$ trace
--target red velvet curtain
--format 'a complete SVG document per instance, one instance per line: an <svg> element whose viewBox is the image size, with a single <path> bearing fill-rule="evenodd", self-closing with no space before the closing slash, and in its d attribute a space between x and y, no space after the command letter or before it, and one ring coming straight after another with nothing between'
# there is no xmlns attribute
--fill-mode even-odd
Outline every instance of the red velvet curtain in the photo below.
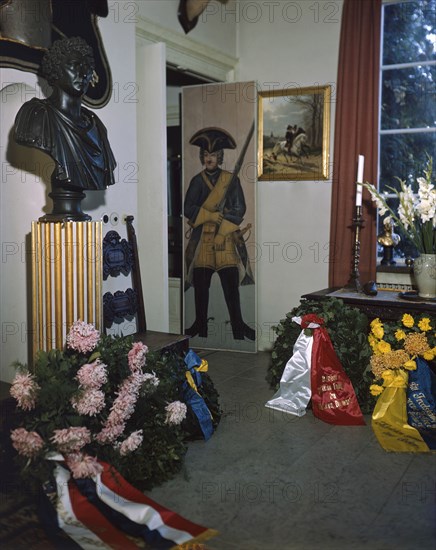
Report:
<svg viewBox="0 0 436 550"><path fill-rule="evenodd" d="M380 61L381 21L381 0L344 0L341 29L337 87L331 217L329 287L344 287L349 280L353 264L354 231L351 226L355 211L355 202L358 154L365 156L364 173L364 180L376 184L377 172L378 144L379 71ZM361 284L375 279L376 256L375 252L376 232L376 212L371 202L368 191L364 190L363 201L363 212L364 226L360 233L361 244L359 270Z"/></svg>

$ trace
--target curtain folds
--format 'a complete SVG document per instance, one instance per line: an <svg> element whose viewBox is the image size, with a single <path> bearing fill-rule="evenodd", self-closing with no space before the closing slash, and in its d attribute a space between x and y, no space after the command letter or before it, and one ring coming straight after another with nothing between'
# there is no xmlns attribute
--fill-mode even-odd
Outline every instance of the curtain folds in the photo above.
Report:
<svg viewBox="0 0 436 550"><path fill-rule="evenodd" d="M330 258L329 287L342 287L349 281L353 260L354 231L351 226L355 211L356 180L358 154L365 156L364 180L375 184L377 180L379 81L381 29L381 8L382 0L344 0L341 30L337 85L332 196L330 239ZM364 190L363 201L363 212L364 226L360 234L360 280L362 284L375 279L376 255L376 212L371 202L368 191Z"/></svg>

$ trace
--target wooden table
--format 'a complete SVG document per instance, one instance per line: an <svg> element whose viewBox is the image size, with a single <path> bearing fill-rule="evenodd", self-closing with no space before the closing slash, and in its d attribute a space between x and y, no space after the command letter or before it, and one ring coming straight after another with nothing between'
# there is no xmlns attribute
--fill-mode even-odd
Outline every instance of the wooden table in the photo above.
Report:
<svg viewBox="0 0 436 550"><path fill-rule="evenodd" d="M146 332L138 333L134 335L134 341L140 341L147 345L150 351L159 351L161 352L172 351L178 354L189 351L189 336L147 330Z"/></svg>
<svg viewBox="0 0 436 550"><path fill-rule="evenodd" d="M378 291L377 296L370 296L345 288L328 288L303 295L301 299L308 300L321 300L332 297L338 298L344 301L348 305L358 308L371 319L378 317L383 320L391 320L396 321L400 319L404 313L408 313L412 315L420 315L424 314L436 316L436 300L431 300L425 301L419 298L413 301L409 299L401 298L399 291Z"/></svg>

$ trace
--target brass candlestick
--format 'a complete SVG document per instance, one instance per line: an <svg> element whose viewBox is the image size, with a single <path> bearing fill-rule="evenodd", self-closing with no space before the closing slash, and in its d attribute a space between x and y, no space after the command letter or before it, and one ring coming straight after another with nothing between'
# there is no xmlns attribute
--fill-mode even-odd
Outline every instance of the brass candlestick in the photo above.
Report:
<svg viewBox="0 0 436 550"><path fill-rule="evenodd" d="M353 248L353 263L349 281L345 288L354 289L357 292L362 292L362 286L360 282L359 264L360 260L360 230L363 226L364 221L362 217L362 206L356 206L355 216L353 219L352 227L355 229L355 236Z"/></svg>

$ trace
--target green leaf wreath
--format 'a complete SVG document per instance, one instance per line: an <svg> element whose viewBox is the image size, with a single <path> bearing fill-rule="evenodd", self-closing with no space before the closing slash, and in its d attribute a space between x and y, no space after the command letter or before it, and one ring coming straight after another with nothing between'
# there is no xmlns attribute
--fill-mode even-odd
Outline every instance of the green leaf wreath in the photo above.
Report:
<svg viewBox="0 0 436 550"><path fill-rule="evenodd" d="M370 393L369 386L372 379L369 366L372 351L368 341L368 318L360 310L346 305L342 300L335 298L327 298L320 301L304 301L287 314L274 329L277 336L271 355L271 360L266 378L271 388L275 391L279 388L280 380L287 362L293 354L293 347L301 331L301 327L292 321L292 317L313 313L324 319L326 328L332 341L333 346L344 369L352 383L361 409L364 414L370 413L374 405L374 399Z"/></svg>
<svg viewBox="0 0 436 550"><path fill-rule="evenodd" d="M199 436L200 431L196 417L183 400L183 390L186 385L186 367L183 357L173 353L151 353L142 342L134 342L132 337L113 337L99 334L93 326L79 321L72 325L65 350L39 351L32 372L24 365L16 363L17 373L10 391L18 404L10 436L23 478L36 487L49 478L56 459L63 458L75 478L89 477L98 473L100 460L109 463L132 484L141 489L149 489L169 479L182 468L188 440ZM216 390L207 373L202 372L202 385L197 390L204 399L211 413L214 426L218 424L221 414Z"/></svg>

